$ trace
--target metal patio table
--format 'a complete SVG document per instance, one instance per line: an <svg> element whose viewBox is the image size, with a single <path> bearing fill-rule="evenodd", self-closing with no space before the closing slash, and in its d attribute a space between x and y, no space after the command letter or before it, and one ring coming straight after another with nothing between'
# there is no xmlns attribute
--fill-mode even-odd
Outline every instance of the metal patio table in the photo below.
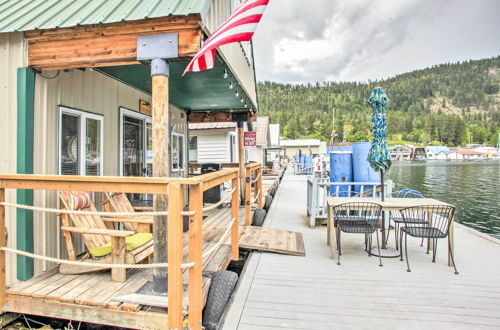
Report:
<svg viewBox="0 0 500 330"><path fill-rule="evenodd" d="M453 205L431 198L420 198L416 199L412 198L397 198L389 197L382 201L376 198L356 197L328 197L327 200L328 215L327 223L328 227L327 232L327 243L331 249L331 255L332 259L336 259L336 228L333 222L333 208L338 205L345 203L350 203L354 202L363 203L374 203L382 206L382 211L398 211L404 208L423 205L442 206L453 206ZM448 254L448 265L452 266L450 254L450 248L454 253L454 231L453 229L454 219L451 223L449 231L450 239L451 245L450 243ZM386 230L384 222L383 225L382 232Z"/></svg>

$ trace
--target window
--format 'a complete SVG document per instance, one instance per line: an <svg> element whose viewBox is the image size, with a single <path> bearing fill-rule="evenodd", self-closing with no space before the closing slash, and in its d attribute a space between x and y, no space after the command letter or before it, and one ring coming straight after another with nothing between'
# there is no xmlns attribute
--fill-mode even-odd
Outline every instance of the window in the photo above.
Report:
<svg viewBox="0 0 500 330"><path fill-rule="evenodd" d="M59 115L59 173L62 175L93 175L98 176L103 174L103 162L102 158L103 142L103 116L61 107Z"/></svg>
<svg viewBox="0 0 500 330"><path fill-rule="evenodd" d="M192 162L197 162L198 160L198 137L196 136L191 136L189 139L189 161Z"/></svg>
<svg viewBox="0 0 500 330"><path fill-rule="evenodd" d="M230 162L232 162L233 163L238 161L237 156L236 158L237 154L236 145L237 147L236 140L236 134L235 132L231 132L229 133L230 141Z"/></svg>
<svg viewBox="0 0 500 330"><path fill-rule="evenodd" d="M172 138L171 136L172 141L171 145L172 145L171 159L172 165L171 164L172 172L178 172L183 170L184 168L184 137L183 135L178 133L172 132Z"/></svg>
<svg viewBox="0 0 500 330"><path fill-rule="evenodd" d="M119 108L121 113L120 120L120 174L124 176L152 176L152 130L151 117L147 115L123 108Z"/></svg>

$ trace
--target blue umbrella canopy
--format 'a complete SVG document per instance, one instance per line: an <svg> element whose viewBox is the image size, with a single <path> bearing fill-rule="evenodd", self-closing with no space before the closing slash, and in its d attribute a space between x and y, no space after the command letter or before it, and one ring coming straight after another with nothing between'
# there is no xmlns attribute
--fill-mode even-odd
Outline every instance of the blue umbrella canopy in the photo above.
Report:
<svg viewBox="0 0 500 330"><path fill-rule="evenodd" d="M387 126L385 106L390 102L385 92L381 87L376 87L372 92L367 102L373 107L372 124L373 140L371 148L368 155L368 160L371 166L376 171L385 172L391 167L391 159L389 149L386 138L387 132Z"/></svg>

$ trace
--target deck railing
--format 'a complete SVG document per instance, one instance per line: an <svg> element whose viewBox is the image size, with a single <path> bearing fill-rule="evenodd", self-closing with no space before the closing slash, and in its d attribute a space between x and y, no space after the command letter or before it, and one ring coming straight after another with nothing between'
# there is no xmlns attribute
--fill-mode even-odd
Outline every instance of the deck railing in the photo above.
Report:
<svg viewBox="0 0 500 330"><path fill-rule="evenodd" d="M0 306L4 306L6 299L6 245L5 222L14 220L5 218L5 207L16 206L5 201L5 189L49 190L58 191L89 191L93 192L155 194L168 196L168 236L168 328L182 328L184 319L182 307L183 303L183 270L189 267L189 313L188 320L190 328L201 329L202 313L204 304L202 274L203 260L207 255L202 253L203 237L203 192L213 187L229 181L232 185L231 211L232 221L226 232L216 246L220 246L228 237L230 232L232 258L238 261L239 251L239 209L240 205L239 188L239 169L229 169L189 178L153 178L131 177L95 177L73 176L37 175L0 175ZM188 260L189 266L183 263L183 217L187 213L189 217ZM184 196L183 192L186 185L189 191L189 208L185 210ZM112 268L112 272L125 271L124 267ZM39 208L34 211L44 211ZM123 264L125 259L121 258Z"/></svg>
<svg viewBox="0 0 500 330"><path fill-rule="evenodd" d="M263 208L264 204L263 187L262 183L263 175L263 167L261 163L247 163L245 166L245 185L244 189L245 217L245 225L252 225L251 209L253 203L259 208ZM195 174L201 169L202 163L191 163L189 169L190 174ZM221 168L226 169L239 168L239 163L221 163Z"/></svg>
<svg viewBox="0 0 500 330"><path fill-rule="evenodd" d="M258 208L263 208L263 188L262 181L263 173L262 164L258 163L250 163L246 165L245 182L245 225L250 226L252 223L251 212L251 208L252 204L256 204Z"/></svg>
<svg viewBox="0 0 500 330"><path fill-rule="evenodd" d="M307 214L310 218L309 220L311 229L316 226L316 219L327 219L327 196L346 197L353 197L357 196L362 197L371 197L375 198L380 197L381 190L381 186L380 182L330 182L328 178L316 178L312 176L308 176L307 181ZM394 185L392 180L386 180L384 183L384 190L385 196L391 196L393 187Z"/></svg>

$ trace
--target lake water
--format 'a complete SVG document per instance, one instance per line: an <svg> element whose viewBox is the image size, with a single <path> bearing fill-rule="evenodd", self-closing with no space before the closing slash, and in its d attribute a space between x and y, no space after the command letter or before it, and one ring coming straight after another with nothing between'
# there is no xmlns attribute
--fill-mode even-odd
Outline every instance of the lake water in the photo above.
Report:
<svg viewBox="0 0 500 330"><path fill-rule="evenodd" d="M449 162L430 161L419 163L394 163L387 173L387 177L395 182L395 192L405 188L409 188L422 192L424 196L441 200L456 206L456 221L493 236L500 238L500 161L464 162Z"/></svg>

